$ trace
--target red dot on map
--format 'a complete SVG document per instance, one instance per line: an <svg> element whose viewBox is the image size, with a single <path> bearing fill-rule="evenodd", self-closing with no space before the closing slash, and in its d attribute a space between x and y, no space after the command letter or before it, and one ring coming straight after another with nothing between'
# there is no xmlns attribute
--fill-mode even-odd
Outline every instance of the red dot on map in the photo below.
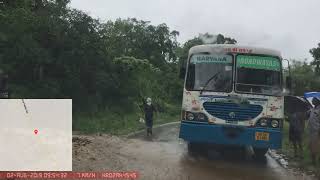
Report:
<svg viewBox="0 0 320 180"><path fill-rule="evenodd" d="M36 130L35 128L34 133L37 134L38 132L37 128Z"/></svg>

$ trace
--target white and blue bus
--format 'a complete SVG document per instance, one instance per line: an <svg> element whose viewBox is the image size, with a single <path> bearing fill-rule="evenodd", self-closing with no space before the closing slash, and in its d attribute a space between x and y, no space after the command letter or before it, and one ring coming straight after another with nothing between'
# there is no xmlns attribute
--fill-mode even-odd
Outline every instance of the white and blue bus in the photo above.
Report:
<svg viewBox="0 0 320 180"><path fill-rule="evenodd" d="M282 128L284 116L284 103L282 79L282 58L279 51L262 48L224 44L218 45L201 45L192 47L189 51L188 59L185 66L185 71L182 71L185 79L183 94L181 123L179 137L188 142L188 150L193 151L200 144L206 143L207 144L241 146L252 146L254 151L257 156L263 156L269 148L274 149L281 148L282 140Z"/></svg>

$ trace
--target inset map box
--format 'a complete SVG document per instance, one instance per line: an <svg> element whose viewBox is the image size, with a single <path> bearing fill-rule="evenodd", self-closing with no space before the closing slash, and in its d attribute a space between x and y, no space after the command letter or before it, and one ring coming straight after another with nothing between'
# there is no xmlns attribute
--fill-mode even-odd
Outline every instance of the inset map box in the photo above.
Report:
<svg viewBox="0 0 320 180"><path fill-rule="evenodd" d="M72 99L0 99L0 171L72 171Z"/></svg>

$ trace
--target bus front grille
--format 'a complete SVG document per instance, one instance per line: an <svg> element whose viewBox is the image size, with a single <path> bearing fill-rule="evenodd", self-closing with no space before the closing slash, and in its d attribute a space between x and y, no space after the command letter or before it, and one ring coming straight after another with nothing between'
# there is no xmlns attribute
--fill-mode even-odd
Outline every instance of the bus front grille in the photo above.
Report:
<svg viewBox="0 0 320 180"><path fill-rule="evenodd" d="M252 119L256 117L262 112L263 108L263 107L259 105L245 104L230 103L214 102L205 102L203 105L204 109L210 114L215 117L225 120L230 121L243 121Z"/></svg>

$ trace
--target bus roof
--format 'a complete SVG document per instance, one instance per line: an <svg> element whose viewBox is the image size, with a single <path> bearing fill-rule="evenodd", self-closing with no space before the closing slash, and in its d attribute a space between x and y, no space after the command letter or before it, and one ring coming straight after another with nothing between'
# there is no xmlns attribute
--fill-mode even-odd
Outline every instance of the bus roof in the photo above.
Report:
<svg viewBox="0 0 320 180"><path fill-rule="evenodd" d="M249 46L245 46L230 44L208 44L206 45L199 45L192 47L189 51L189 55L191 54L207 52L212 53L227 53L229 52L234 53L238 53L257 54L269 55L274 56L281 57L281 53L280 52L276 50L258 47Z"/></svg>

